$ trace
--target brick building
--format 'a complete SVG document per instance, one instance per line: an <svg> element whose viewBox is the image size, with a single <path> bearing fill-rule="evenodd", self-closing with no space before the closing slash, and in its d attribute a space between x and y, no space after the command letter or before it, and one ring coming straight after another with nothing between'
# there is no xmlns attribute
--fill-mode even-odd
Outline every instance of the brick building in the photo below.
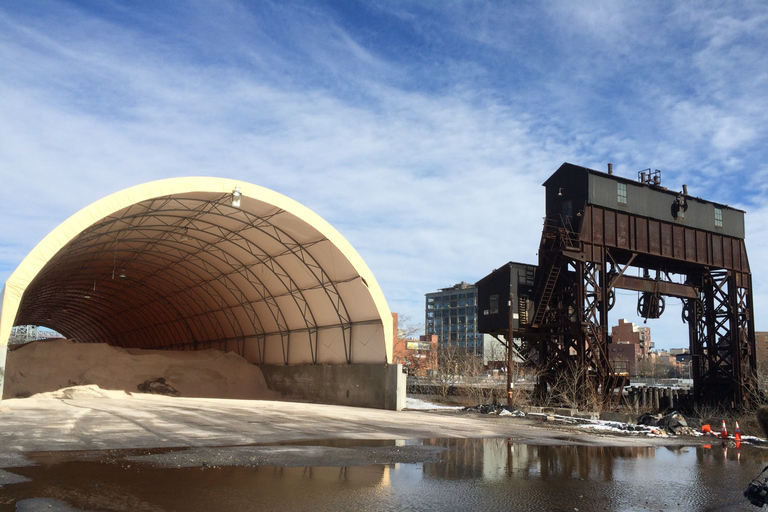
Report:
<svg viewBox="0 0 768 512"><path fill-rule="evenodd" d="M633 376L637 374L637 363L643 359L642 349L639 344L626 342L610 343L609 354L609 358L614 369L617 373L626 374Z"/></svg>
<svg viewBox="0 0 768 512"><path fill-rule="evenodd" d="M651 341L650 327L642 327L620 318L618 325L613 327L611 333L611 338L613 343L630 343L639 345L642 356L647 356L653 348L653 344Z"/></svg>
<svg viewBox="0 0 768 512"><path fill-rule="evenodd" d="M403 364L403 366L410 375L426 376L430 372L437 369L437 361L438 339L437 335L421 335L418 339L409 337L398 327L398 313L392 313L394 330L393 343L393 364Z"/></svg>
<svg viewBox="0 0 768 512"><path fill-rule="evenodd" d="M609 358L615 371L636 376L639 362L647 358L653 346L651 340L649 327L642 327L620 318L618 326L612 327L611 334L611 342L609 350Z"/></svg>

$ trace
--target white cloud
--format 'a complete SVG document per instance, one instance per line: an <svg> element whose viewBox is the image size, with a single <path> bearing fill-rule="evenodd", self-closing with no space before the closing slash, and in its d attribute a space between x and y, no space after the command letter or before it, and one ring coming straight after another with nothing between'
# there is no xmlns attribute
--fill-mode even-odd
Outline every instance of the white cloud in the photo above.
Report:
<svg viewBox="0 0 768 512"><path fill-rule="evenodd" d="M43 17L6 10L0 25L0 139L1 207L0 281L4 281L26 252L67 216L110 193L148 180L185 175L232 176L274 189L312 208L347 237L373 270L394 310L422 322L424 294L463 280L475 281L510 259L535 264L544 211L542 182L565 161L602 170L610 160L619 175L631 178L644 167L662 167L671 189L686 183L694 195L722 202L742 197L737 190L727 194L720 185L724 172L750 180L745 170L764 156L766 98L762 92L768 71L736 75L745 65L766 63L764 55L748 41L762 37L763 18L739 18L728 26L725 40L713 30L702 35L703 48L677 47L675 29L691 22L686 37L713 19L710 11L657 12L640 4L625 9L614 3L560 4L549 10L530 7L517 11L492 4L447 6L425 17L423 4L382 4L379 13L398 28L352 26L317 5L266 4L261 11L233 1L220 8L200 1L172 12L179 24L164 26L170 13L135 9L109 18L61 6ZM765 187L757 177L768 173L758 165L744 206L750 221L761 218ZM748 249L761 255L761 223L749 230ZM756 286L763 292L763 258L753 259ZM660 18L652 41L642 36Z"/></svg>

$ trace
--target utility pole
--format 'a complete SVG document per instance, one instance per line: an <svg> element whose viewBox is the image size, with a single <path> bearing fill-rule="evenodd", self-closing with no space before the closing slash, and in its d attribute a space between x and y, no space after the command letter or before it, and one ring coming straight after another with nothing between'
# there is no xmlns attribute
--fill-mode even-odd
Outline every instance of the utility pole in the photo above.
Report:
<svg viewBox="0 0 768 512"><path fill-rule="evenodd" d="M514 363L513 348L514 317L513 313L514 309L514 294L510 292L509 301L509 321L507 341L507 405L512 406L513 391L512 368Z"/></svg>

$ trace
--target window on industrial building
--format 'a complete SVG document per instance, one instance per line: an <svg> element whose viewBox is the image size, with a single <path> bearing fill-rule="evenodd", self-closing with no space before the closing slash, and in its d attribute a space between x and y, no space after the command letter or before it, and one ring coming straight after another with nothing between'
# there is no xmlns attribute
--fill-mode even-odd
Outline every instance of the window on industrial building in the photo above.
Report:
<svg viewBox="0 0 768 512"><path fill-rule="evenodd" d="M617 183L617 198L618 204L625 205L627 204L627 195L626 184L622 183Z"/></svg>
<svg viewBox="0 0 768 512"><path fill-rule="evenodd" d="M490 314L497 314L499 309L499 295L497 294L493 294L495 295L490 295L489 299L490 305L489 303L489 308Z"/></svg>
<svg viewBox="0 0 768 512"><path fill-rule="evenodd" d="M572 202L573 201L569 200L568 201L564 201L562 204L562 213L564 217L568 217L573 215L573 209Z"/></svg>
<svg viewBox="0 0 768 512"><path fill-rule="evenodd" d="M723 225L722 213L722 209L720 208L715 208L714 210L715 222L715 227L722 227Z"/></svg>

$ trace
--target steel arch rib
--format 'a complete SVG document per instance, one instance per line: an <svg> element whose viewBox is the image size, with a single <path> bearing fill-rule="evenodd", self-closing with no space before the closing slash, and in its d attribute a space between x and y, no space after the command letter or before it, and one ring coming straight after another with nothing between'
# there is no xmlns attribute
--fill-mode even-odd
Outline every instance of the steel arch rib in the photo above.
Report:
<svg viewBox="0 0 768 512"><path fill-rule="evenodd" d="M89 257L98 266L98 252L91 254L89 245L114 227L117 232L128 228L135 234L129 242L146 253L158 269L167 258L162 254L164 248L172 247L179 252L188 251L172 239L173 229L190 223L211 220L206 232L233 245L214 255L208 254L198 262L186 261L183 271L151 276L166 283L157 290L153 303L165 307L143 308L149 317L144 329L164 329L166 337L181 327L203 334L202 325L180 320L186 317L179 309L202 310L197 300L218 295L221 303L231 304L205 321L225 321L230 334L220 331L219 337L235 336L241 348L245 339L256 339L261 361L265 360L266 329L254 322L260 320L255 304L264 304L261 314L268 311L274 324L283 326L280 330L285 362L289 362L286 350L292 333L297 332L283 315L276 298L289 296L303 324L308 336L312 361L317 363L319 355L318 324L314 311L318 298L325 296L324 315L336 315L346 361L351 362L352 322L349 308L338 284L359 278L367 285L372 301L358 318L362 321L369 318L382 328L384 363L391 359L391 318L380 290L369 270L349 244L328 224L304 207L277 193L238 181L213 178L166 179L130 188L107 197L78 212L49 234L25 259L3 288L3 310L0 316L0 341L9 333L25 291L61 248L67 248L76 254L81 247L86 255L76 263L86 270ZM326 241L330 243L332 259L337 251L358 275L349 279L334 279L311 251L312 246ZM256 262L245 262L238 257L239 250L257 246L259 236L269 236L283 247L284 251L254 258ZM280 218L285 213L298 221L297 226L305 225L320 235L317 239L300 242L280 225ZM224 286L212 286L211 280L192 293L177 291L162 298L166 290L175 290L178 283L197 278L202 275L211 275L223 280ZM82 326L63 318L59 323L61 332L77 329L89 338L103 336L105 329L99 325ZM242 187L244 200L265 211L259 214L244 207L238 210L225 203L235 185ZM258 267L272 273L274 283L280 282L286 292L273 293L254 271ZM142 247L139 235L164 230L168 243L145 239ZM151 334L134 332L133 338L138 345L152 346ZM298 284L291 274L302 267L311 280ZM205 205L206 212L175 216L171 213L177 210L189 214L195 201L197 205ZM294 262L290 272L276 260L290 254ZM114 310L93 307L89 314L93 317L107 315ZM77 287L90 284L73 279L66 284ZM252 295L245 296L242 283L249 283ZM259 234L242 233L248 227L255 227ZM323 293L308 296L307 291L320 289ZM223 225L215 222L216 217L229 219ZM75 240L89 229L91 235ZM244 329L243 321L248 321L251 327ZM225 292L232 299L223 300ZM149 275L143 279L149 285ZM106 293L118 293L107 288ZM137 224L130 226L133 217Z"/></svg>

